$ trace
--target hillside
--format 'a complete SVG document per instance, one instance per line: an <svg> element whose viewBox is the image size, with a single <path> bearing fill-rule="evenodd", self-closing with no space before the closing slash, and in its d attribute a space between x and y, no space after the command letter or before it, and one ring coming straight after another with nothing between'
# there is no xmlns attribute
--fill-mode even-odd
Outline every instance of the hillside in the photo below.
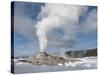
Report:
<svg viewBox="0 0 100 75"><path fill-rule="evenodd" d="M76 51L78 50L73 51L69 51L65 52L65 55L68 57L72 57L77 58L75 57L80 57L93 56L97 56L97 48L93 49L84 50L80 50Z"/></svg>

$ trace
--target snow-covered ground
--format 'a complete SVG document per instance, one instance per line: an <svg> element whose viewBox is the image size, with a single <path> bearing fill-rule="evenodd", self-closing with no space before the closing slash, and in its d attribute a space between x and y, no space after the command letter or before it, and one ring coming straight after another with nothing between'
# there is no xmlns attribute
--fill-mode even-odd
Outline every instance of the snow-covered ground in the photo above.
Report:
<svg viewBox="0 0 100 75"><path fill-rule="evenodd" d="M58 66L50 66L44 65L40 66L32 65L28 63L22 62L18 62L16 59L15 62L14 67L15 73L18 73L16 74L21 73L29 73L42 72L47 72L60 71L64 71L77 70L83 70L92 69L96 69L97 67L97 57L85 57L81 58L78 58L82 61L71 62L67 63L64 64L66 65L61 65L63 64L59 63Z"/></svg>
<svg viewBox="0 0 100 75"><path fill-rule="evenodd" d="M84 58L79 58L80 61L73 62L65 63L65 66L67 67L71 66L69 67L78 67L76 66L85 67L90 67L88 68L95 67L96 69L97 65L97 57L82 57Z"/></svg>

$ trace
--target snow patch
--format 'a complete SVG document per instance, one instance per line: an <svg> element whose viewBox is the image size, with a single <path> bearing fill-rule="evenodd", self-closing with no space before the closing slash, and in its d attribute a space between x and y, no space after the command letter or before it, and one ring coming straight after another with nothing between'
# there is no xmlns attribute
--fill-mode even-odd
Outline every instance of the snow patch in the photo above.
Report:
<svg viewBox="0 0 100 75"><path fill-rule="evenodd" d="M80 58L78 59L82 61L71 62L67 63L65 63L66 68L67 67L77 67L75 66L84 67L90 68L93 67L97 67L97 57L82 57L84 58Z"/></svg>

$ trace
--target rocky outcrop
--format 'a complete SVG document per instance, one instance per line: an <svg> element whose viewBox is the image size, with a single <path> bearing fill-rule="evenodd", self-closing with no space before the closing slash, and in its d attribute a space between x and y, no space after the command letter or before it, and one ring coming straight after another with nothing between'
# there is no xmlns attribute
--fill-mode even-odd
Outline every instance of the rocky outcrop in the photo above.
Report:
<svg viewBox="0 0 100 75"><path fill-rule="evenodd" d="M34 58L32 57L28 59L28 62L34 65L57 65L58 63L62 63L62 65L65 61L66 60L62 57L51 56L51 55L44 52L42 52L35 57Z"/></svg>
<svg viewBox="0 0 100 75"><path fill-rule="evenodd" d="M63 63L67 62L71 61L69 62L79 61L77 59L69 58L66 59L62 57L53 56L44 52L42 52L35 57L33 57L29 58L27 62L32 64L35 65L52 65L50 66L54 65L58 65L60 63L61 64L65 64Z"/></svg>

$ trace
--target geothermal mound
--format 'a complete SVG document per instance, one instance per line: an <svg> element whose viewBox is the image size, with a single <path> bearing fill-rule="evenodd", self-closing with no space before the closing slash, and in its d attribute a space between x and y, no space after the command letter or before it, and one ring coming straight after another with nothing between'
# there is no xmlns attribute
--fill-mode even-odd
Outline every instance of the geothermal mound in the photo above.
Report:
<svg viewBox="0 0 100 75"><path fill-rule="evenodd" d="M43 52L42 52L38 54L34 57L29 58L27 62L32 64L35 65L52 65L50 66L54 65L58 65L59 63L63 65L64 65L65 62L71 62L80 61L77 59L68 57L66 58L55 56L53 56L47 53Z"/></svg>
<svg viewBox="0 0 100 75"><path fill-rule="evenodd" d="M37 55L36 57L32 57L28 59L28 62L34 65L58 65L58 63L64 64L65 60L63 57L61 57L51 56L51 55L44 52L42 52L38 54Z"/></svg>

